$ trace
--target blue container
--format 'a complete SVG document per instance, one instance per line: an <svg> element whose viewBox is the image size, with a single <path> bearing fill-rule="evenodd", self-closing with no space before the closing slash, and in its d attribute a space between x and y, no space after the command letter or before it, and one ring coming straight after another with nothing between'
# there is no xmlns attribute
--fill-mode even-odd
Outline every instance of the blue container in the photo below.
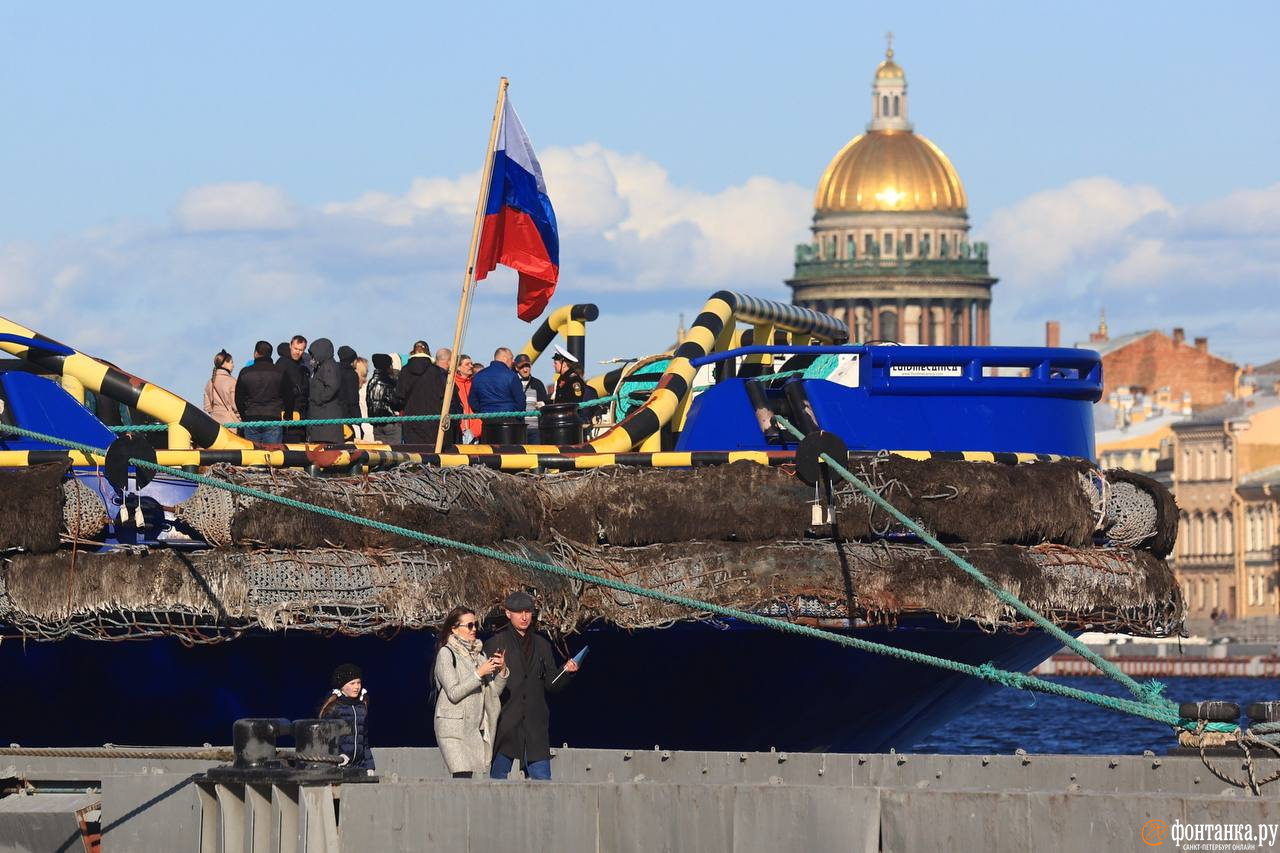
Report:
<svg viewBox="0 0 1280 853"><path fill-rule="evenodd" d="M753 347L707 356L699 364L758 351L801 353L833 352L857 357L857 369L848 371L847 385L820 379L801 379L818 426L840 436L853 451L973 451L1054 454L1095 459L1092 407L1102 392L1101 359L1090 350L1017 347L948 347L848 346L844 347ZM795 444L770 444L760 430L746 392L746 380L732 378L704 391L692 404L677 450L784 449ZM781 410L784 406L781 388L768 388L769 401Z"/></svg>

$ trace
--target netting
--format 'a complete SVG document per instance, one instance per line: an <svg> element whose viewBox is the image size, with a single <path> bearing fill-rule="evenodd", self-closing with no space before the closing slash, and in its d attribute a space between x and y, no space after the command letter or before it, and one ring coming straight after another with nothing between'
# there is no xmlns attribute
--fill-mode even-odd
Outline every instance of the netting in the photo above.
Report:
<svg viewBox="0 0 1280 853"><path fill-rule="evenodd" d="M65 555L25 555L12 558L0 584L0 617L26 636L50 640L72 635L100 639L126 639L172 633L187 642L217 642L254 628L366 634L432 627L453 607L462 603L482 613L495 608L513 587L537 592L541 622L554 633L570 633L598 620L626 628L664 627L679 621L713 619L713 615L607 587L538 573L498 560L446 549L363 553L334 549L286 551L210 551L182 556L175 553L79 555L74 568ZM1029 624L926 546L808 541L761 543L678 543L629 548L589 546L562 540L547 544L504 542L501 551L702 601L795 620L836 620L841 625L892 624L903 615L932 614L951 622L970 621L987 630L1026 630ZM1125 630L1137 634L1165 634L1175 630L1183 610L1179 591L1164 565L1141 550L970 546L957 549L992 577L1059 624L1083 630Z"/></svg>
<svg viewBox="0 0 1280 853"><path fill-rule="evenodd" d="M104 504L96 491L75 477L70 477L63 481L63 533L66 538L77 541L89 540L97 536L110 521Z"/></svg>
<svg viewBox="0 0 1280 853"><path fill-rule="evenodd" d="M1120 546L1134 546L1154 536L1157 529L1158 513L1155 501L1152 495L1130 482L1118 482L1110 485L1103 526L1104 531L1110 541Z"/></svg>

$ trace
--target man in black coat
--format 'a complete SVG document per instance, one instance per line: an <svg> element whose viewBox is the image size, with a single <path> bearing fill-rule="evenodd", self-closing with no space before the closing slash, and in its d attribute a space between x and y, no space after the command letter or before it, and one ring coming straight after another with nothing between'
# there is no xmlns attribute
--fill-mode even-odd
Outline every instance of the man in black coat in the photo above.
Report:
<svg viewBox="0 0 1280 853"><path fill-rule="evenodd" d="M300 418L307 419L309 407L309 386L311 366L310 361L306 358L307 340L304 336L296 335L289 342L280 344L278 351L280 357L279 366L292 385L294 406L293 411L286 414L286 420L293 420L295 414ZM285 439L290 442L300 443L306 440L306 427L286 427L284 434Z"/></svg>
<svg viewBox="0 0 1280 853"><path fill-rule="evenodd" d="M259 340L255 346L254 361L240 371L235 388L236 407L245 421L280 421L282 412L291 412L293 408L293 386L278 365L272 362L272 348L269 342ZM266 444L279 444L282 440L282 425L267 427L248 427L244 429L243 436L254 442Z"/></svg>
<svg viewBox="0 0 1280 853"><path fill-rule="evenodd" d="M517 758L529 779L551 780L549 733L549 710L546 699L546 692L556 692L566 686L578 669L578 664L570 659L562 669L556 665L550 641L532 629L534 603L532 597L523 591L510 593L505 602L505 610L509 624L483 644L487 656L503 650L510 674L501 696L502 706L495 733L491 779L506 779L514 762Z"/></svg>
<svg viewBox="0 0 1280 853"><path fill-rule="evenodd" d="M404 415L432 415L439 416L443 403L447 377L447 372L438 367L431 359L429 347L425 341L419 341L414 344L412 353L400 372L396 387L396 394L404 403ZM403 440L406 445L434 445L437 434L438 421L411 421L403 424ZM455 385L450 411L462 413L461 400Z"/></svg>

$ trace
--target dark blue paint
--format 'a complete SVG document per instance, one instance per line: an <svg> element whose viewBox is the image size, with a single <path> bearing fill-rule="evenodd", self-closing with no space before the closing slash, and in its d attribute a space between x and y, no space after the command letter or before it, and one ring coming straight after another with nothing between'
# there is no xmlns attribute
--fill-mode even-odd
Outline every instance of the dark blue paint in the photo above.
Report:
<svg viewBox="0 0 1280 853"><path fill-rule="evenodd" d="M552 742L597 747L712 749L828 749L856 751L909 747L992 692L992 685L884 656L865 654L819 640L741 626L729 629L702 623L630 633L612 628L590 630L566 643L570 654L589 642L593 653L569 689L553 697ZM301 718L314 715L326 692L333 666L349 660L363 667L376 746L432 744L426 699L434 636L424 632L402 632L392 639L327 637L293 631L259 632L224 644L186 648L172 638L123 643L66 640L56 643L0 643L0 668L19 690L21 701L0 704L0 741L36 745L227 743L234 719L249 716ZM971 663L1026 669L1053 652L1059 644L1036 633L1022 636L951 627L927 618L902 622L898 629L861 628L856 635ZM129 708L129 713L103 713L103 708Z"/></svg>
<svg viewBox="0 0 1280 853"><path fill-rule="evenodd" d="M814 347L859 354L859 385L851 387L824 380L802 380L818 426L839 435L851 450L991 451L1058 454L1093 459L1095 452L1091 404L1101 397L1101 359L1091 351L1035 348L926 347ZM703 391L692 404L675 449L683 451L783 449L793 444L769 444L760 430L745 389L745 379L727 379ZM941 365L955 368L960 376L893 376L893 370ZM805 348L760 346L744 350L788 352ZM765 391L772 403L781 403L782 390L770 387ZM1026 376L986 375L996 370L1025 370ZM717 353L701 361L723 357Z"/></svg>

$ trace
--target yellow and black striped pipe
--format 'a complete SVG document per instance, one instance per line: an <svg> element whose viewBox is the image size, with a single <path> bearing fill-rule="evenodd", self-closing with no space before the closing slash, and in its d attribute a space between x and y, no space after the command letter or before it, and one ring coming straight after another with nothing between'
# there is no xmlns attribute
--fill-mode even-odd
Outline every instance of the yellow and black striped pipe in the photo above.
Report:
<svg viewBox="0 0 1280 853"><path fill-rule="evenodd" d="M564 334L566 341L566 350L578 360L580 365L585 361L585 343L586 323L598 319L599 313L597 306L589 303L563 306L553 311L533 334L520 353L530 358L531 363L536 363L541 354L552 344L558 334Z"/></svg>
<svg viewBox="0 0 1280 853"><path fill-rule="evenodd" d="M828 315L793 305L765 300L729 291L719 291L710 298L692 324L685 341L676 350L663 376L645 404L603 435L587 444L596 452L625 452L637 447L671 421L691 389L697 370L691 362L712 352L725 327L739 320L757 325L769 324L793 333L813 337L828 343L842 343L848 340L848 331L844 323Z"/></svg>
<svg viewBox="0 0 1280 853"><path fill-rule="evenodd" d="M136 410L169 426L169 443L171 448L189 446L192 442L198 447L216 449L253 447L252 443L233 434L199 408L166 390L122 371L97 359L74 350L68 355L55 350L68 347L0 316L0 332L58 344L58 348L46 350L39 347L0 341L0 349L58 376L72 379L87 389Z"/></svg>
<svg viewBox="0 0 1280 853"><path fill-rule="evenodd" d="M799 336L807 336L833 345L848 341L847 325L833 317L803 307L761 299L729 291L719 291L711 296L693 323L684 342L678 347L657 386L645 403L601 436L583 445L580 450L591 452L625 453L641 446L646 439L656 435L675 415L685 397L690 393L697 370L690 362L712 352L726 327L739 320L757 325L769 324ZM473 445L469 452L496 452L488 445Z"/></svg>
<svg viewBox="0 0 1280 853"><path fill-rule="evenodd" d="M463 452L438 454L388 448L344 447L308 450L291 448L220 450L157 450L157 464L173 467L204 467L222 463L243 467L301 468L378 470L406 464L419 464L441 467L483 466L506 471L537 470L586 470L615 465L659 468L716 465L744 461L773 466L794 463L794 451L730 451L585 453L573 446L495 446L477 454L475 445L456 449ZM888 451L893 455L914 460L938 460L1018 464L1058 461L1066 457L1048 454L977 451L904 451ZM0 468L22 467L65 460L76 466L103 465L103 456L75 451L44 450L40 451L0 451ZM868 457L876 454L853 454Z"/></svg>

